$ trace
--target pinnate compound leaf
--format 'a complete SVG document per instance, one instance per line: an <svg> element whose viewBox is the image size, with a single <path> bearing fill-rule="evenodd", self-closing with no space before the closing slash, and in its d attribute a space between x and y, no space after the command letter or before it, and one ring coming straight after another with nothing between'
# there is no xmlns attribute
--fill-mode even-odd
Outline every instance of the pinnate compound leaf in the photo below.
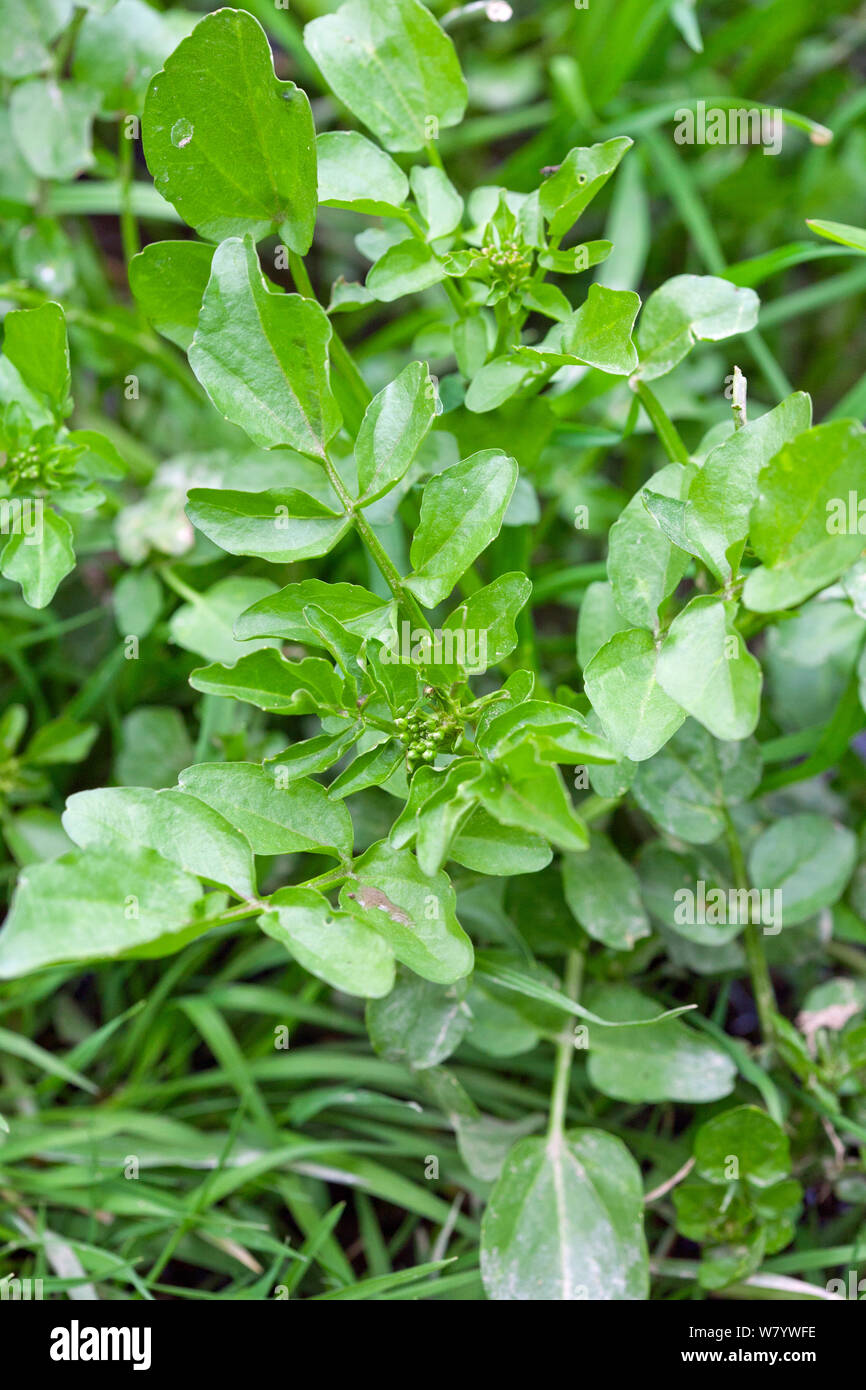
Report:
<svg viewBox="0 0 866 1390"><path fill-rule="evenodd" d="M188 352L190 365L216 407L229 421L240 426L260 448L286 446L321 460L327 444L340 428L341 416L330 386L328 356L331 327L324 310L313 300L269 290L262 274L252 238L228 237L215 252L195 335Z"/></svg>
<svg viewBox="0 0 866 1390"><path fill-rule="evenodd" d="M580 1301L643 1300L649 1296L649 1265L643 1229L643 1190L639 1167L621 1140L601 1130L579 1129L546 1138L532 1137L521 1140L510 1150L482 1221L481 1270L487 1297L494 1301Z"/></svg>
<svg viewBox="0 0 866 1390"><path fill-rule="evenodd" d="M230 889L245 900L255 896L255 880L252 853L248 842L220 813L193 796L174 789L158 791L144 787L102 788L78 793L68 799L62 825L70 838L82 849L115 849L121 863L129 848L149 848L188 873Z"/></svg>
<svg viewBox="0 0 866 1390"><path fill-rule="evenodd" d="M334 988L355 996L373 999L388 994L393 985L395 972L394 955L384 938L352 914L334 908L322 894L308 888L290 886L277 890L268 900L267 909L257 921L266 934L282 944L305 969Z"/></svg>
<svg viewBox="0 0 866 1390"><path fill-rule="evenodd" d="M142 124L143 147L148 166L159 191L173 204L183 219L206 239L216 241L249 233L257 240L277 230L291 250L304 255L312 242L316 210L316 162L314 125L307 95L293 84L276 80L267 36L258 21L246 11L224 8L206 16L168 59L149 85Z"/></svg>
<svg viewBox="0 0 866 1390"><path fill-rule="evenodd" d="M460 577L498 533L517 480L518 468L514 460L496 450L484 450L434 476L426 485L422 499L420 522L412 542L410 556L414 571L405 584L426 607L433 607L447 597Z"/></svg>
<svg viewBox="0 0 866 1390"><path fill-rule="evenodd" d="M180 789L220 811L249 841L254 854L277 854L307 852L329 854L345 860L351 858L353 838L352 826L348 812L342 803L330 800L325 787L307 778L293 780L285 787L279 786L274 773L253 762L199 764L185 769L179 776Z"/></svg>
<svg viewBox="0 0 866 1390"><path fill-rule="evenodd" d="M125 955L158 956L174 953L200 932L194 917L203 892L196 878L176 867L154 851L129 847L121 858L115 850L76 850L50 862L29 866L21 875L0 939L0 978L11 978L54 964L118 958Z"/></svg>
<svg viewBox="0 0 866 1390"><path fill-rule="evenodd" d="M305 26L304 42L331 89L390 151L420 150L431 135L431 117L440 129L459 123L467 102L466 86L452 42L420 0L349 0L336 13L319 17Z"/></svg>

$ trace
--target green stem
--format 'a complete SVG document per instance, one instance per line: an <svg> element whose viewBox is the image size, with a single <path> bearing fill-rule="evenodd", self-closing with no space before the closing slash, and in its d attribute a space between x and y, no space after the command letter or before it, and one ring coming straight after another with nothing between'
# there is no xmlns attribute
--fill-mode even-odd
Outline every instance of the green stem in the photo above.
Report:
<svg viewBox="0 0 866 1390"><path fill-rule="evenodd" d="M344 381L354 400L356 408L356 419L353 423L353 432L356 433L364 412L372 399L372 395L357 365L333 325L330 343L330 353L334 366ZM289 251L289 268L297 291L302 297L314 300L317 298L302 257L298 253Z"/></svg>
<svg viewBox="0 0 866 1390"><path fill-rule="evenodd" d="M394 596L404 607L416 625L431 635L433 630L414 596L405 589L402 577L362 511L358 510L332 461L326 455L324 463L328 478L344 509L374 560Z"/></svg>
<svg viewBox="0 0 866 1390"><path fill-rule="evenodd" d="M459 317L463 318L466 313L466 302L457 285L450 276L446 275L441 284ZM427 244L424 230L409 211L401 209L398 214L400 218L412 233L415 238ZM437 167L442 167L440 163Z"/></svg>
<svg viewBox="0 0 866 1390"><path fill-rule="evenodd" d="M750 920L745 925L744 944L749 972L763 1040L767 1044L773 1043L775 1031L773 1020L777 1007L773 986L764 950L760 925ZM724 814L727 842L736 886L740 890L748 891L750 885L744 854L737 831L729 811L725 807Z"/></svg>
<svg viewBox="0 0 866 1390"><path fill-rule="evenodd" d="M633 387L647 414L659 439L672 462L687 464L689 460L688 451L679 433L654 393L644 381L638 379L633 382Z"/></svg>
<svg viewBox="0 0 866 1390"><path fill-rule="evenodd" d="M125 135L125 116L121 116L118 126L119 136L118 159L121 193L121 207L120 218L122 242L127 269L131 260L141 249L138 227L131 203L131 191L133 175L133 161L134 147L133 140Z"/></svg>
<svg viewBox="0 0 866 1390"><path fill-rule="evenodd" d="M570 1075L574 1052L574 1040L569 1022L560 1037L557 1047L548 1131L548 1140L558 1140L564 1132ZM583 969L583 953L578 950L572 950L567 958L564 982L564 991L568 998L576 1002L578 998Z"/></svg>

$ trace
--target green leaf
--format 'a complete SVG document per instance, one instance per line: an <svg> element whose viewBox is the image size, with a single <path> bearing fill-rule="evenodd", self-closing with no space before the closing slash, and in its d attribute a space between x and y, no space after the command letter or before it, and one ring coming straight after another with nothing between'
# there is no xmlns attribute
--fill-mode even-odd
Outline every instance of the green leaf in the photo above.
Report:
<svg viewBox="0 0 866 1390"><path fill-rule="evenodd" d="M548 840L562 850L583 851L589 842L585 826L575 811L558 768L540 761L530 744L524 744L508 754L489 770L486 780L477 786L476 795L490 815L501 824L527 830Z"/></svg>
<svg viewBox="0 0 866 1390"><path fill-rule="evenodd" d="M193 751L181 713L174 708L139 706L123 719L121 746L115 761L115 777L122 785L161 788L172 786L180 769L190 762Z"/></svg>
<svg viewBox="0 0 866 1390"><path fill-rule="evenodd" d="M848 224L844 224L832 221L813 219L806 219L806 223L812 231L829 240L852 248L858 251L866 252L866 230Z"/></svg>
<svg viewBox="0 0 866 1390"><path fill-rule="evenodd" d="M193 341L204 296L211 272L214 250L210 244L194 241L164 241L149 244L129 262L130 287L142 311L159 332L186 351Z"/></svg>
<svg viewBox="0 0 866 1390"><path fill-rule="evenodd" d="M366 278L365 287L375 299L384 302L392 302L406 295L417 293L432 287L446 278L445 268L428 245L421 240L409 239L389 247L370 269Z"/></svg>
<svg viewBox="0 0 866 1390"><path fill-rule="evenodd" d="M633 291L608 289L598 284L592 284L583 305L566 319L554 325L539 345L519 348L515 355L517 361L554 366L587 364L609 374L628 375L638 367L637 351L632 339L632 329L640 304L639 297Z"/></svg>
<svg viewBox="0 0 866 1390"><path fill-rule="evenodd" d="M759 473L784 444L790 443L811 425L811 399L801 391L789 397L773 410L735 431L710 453L692 481L685 509L685 526L691 549L707 564L720 583L726 583L737 573L749 528L749 518L757 490Z"/></svg>
<svg viewBox="0 0 866 1390"><path fill-rule="evenodd" d="M147 847L190 874L227 888L243 899L254 898L256 891L252 852L246 839L218 812L195 797L174 789L158 791L147 788L126 787L100 789L73 794L68 800L62 823L67 835L82 849L116 850L121 864L129 851Z"/></svg>
<svg viewBox="0 0 866 1390"><path fill-rule="evenodd" d="M187 514L194 525L219 546L230 553L255 556L276 563L287 563L328 553L347 531L351 523L347 516L336 513L316 499L294 488L253 493L218 489L192 488L188 494Z"/></svg>
<svg viewBox="0 0 866 1390"><path fill-rule="evenodd" d="M509 1153L482 1220L481 1267L486 1296L493 1301L602 1301L647 1299L649 1290L649 1265L643 1230L643 1190L639 1167L621 1140L601 1130L577 1129L547 1139L532 1137L520 1140Z"/></svg>
<svg viewBox="0 0 866 1390"><path fill-rule="evenodd" d="M315 19L304 28L304 42L332 91L373 133L388 150L403 151L420 149L439 129L457 124L462 119L467 97L466 87L452 42L426 8L417 0L350 0L335 13Z"/></svg>
<svg viewBox="0 0 866 1390"><path fill-rule="evenodd" d="M129 569L122 574L115 587L112 598L118 632L123 636L145 637L152 629L159 616L162 606L162 588L156 575L151 570L135 570Z"/></svg>
<svg viewBox="0 0 866 1390"><path fill-rule="evenodd" d="M749 574L743 594L744 604L759 613L795 605L837 578L857 560L864 546L856 507L853 528L849 514L851 493L857 498L866 466L866 434L857 420L838 420L812 428L781 448L759 473L759 495L751 511L750 542L762 565Z"/></svg>
<svg viewBox="0 0 866 1390"><path fill-rule="evenodd" d="M752 883L763 890L782 890L782 920L786 926L796 925L836 902L844 890L853 871L857 856L857 841L852 831L820 813L801 813L787 816L770 825L756 840L749 855L749 870Z"/></svg>
<svg viewBox="0 0 866 1390"><path fill-rule="evenodd" d="M150 957L170 954L202 931L193 919L202 895L198 881L149 849L128 849L120 859L114 850L73 851L45 864L32 865L22 872L0 940L0 978L13 978L57 963L112 959L133 953Z"/></svg>
<svg viewBox="0 0 866 1390"><path fill-rule="evenodd" d="M430 609L447 597L461 576L498 533L517 480L518 470L515 460L491 448L475 454L432 478L425 487L422 499L420 522L412 541L410 556L414 572L404 584Z"/></svg>
<svg viewBox="0 0 866 1390"><path fill-rule="evenodd" d="M404 173L392 158L358 131L329 131L317 136L318 180L318 198L321 203L375 216L388 216L404 205L409 193L409 183Z"/></svg>
<svg viewBox="0 0 866 1390"><path fill-rule="evenodd" d="M633 142L629 137L619 137L590 147L580 147L571 149L557 171L541 184L539 198L541 210L549 225L549 236L558 240L568 232L590 202L605 184Z"/></svg>
<svg viewBox="0 0 866 1390"><path fill-rule="evenodd" d="M456 1050L469 1028L471 1015L465 1000L465 981L446 986L424 980L401 967L394 988L386 998L368 1004L365 1013L367 1029L373 1049L379 1055L419 1070L438 1066Z"/></svg>
<svg viewBox="0 0 866 1390"><path fill-rule="evenodd" d="M242 644L234 639L233 632L234 619L252 602L274 594L277 588L270 581L249 576L236 575L219 581L190 601L177 608L169 621L169 631L172 642L212 662L231 663L255 648L278 646L276 639L261 638L251 643Z"/></svg>
<svg viewBox="0 0 866 1390"><path fill-rule="evenodd" d="M687 356L696 341L717 341L749 331L756 325L760 301L753 290L732 285L729 281L712 276L678 275L669 280L651 295L644 305L638 332L638 343L641 361L640 374L647 381L666 374Z"/></svg>
<svg viewBox="0 0 866 1390"><path fill-rule="evenodd" d="M587 586L580 605L577 635L577 653L579 665L585 669L593 657L615 633L628 630L631 624L619 611L616 605L612 585L606 581L595 581Z"/></svg>
<svg viewBox="0 0 866 1390"><path fill-rule="evenodd" d="M623 755L637 762L650 758L661 749L685 719L685 711L668 696L659 683L657 673L659 653L651 634L642 628L632 628L617 633L595 654L584 672L586 692L608 738Z"/></svg>
<svg viewBox="0 0 866 1390"><path fill-rule="evenodd" d="M77 82L101 93L103 111L107 114L136 112L141 109L149 80L162 65L177 43L189 32L195 21L193 16L175 10L162 14L141 0L120 0L104 14L91 10L85 17L74 46L73 72Z"/></svg>
<svg viewBox="0 0 866 1390"><path fill-rule="evenodd" d="M42 180L71 180L93 165L92 140L92 125L98 102L96 94L71 82L58 82L53 78L27 80L14 88L9 101L11 128L17 146L32 171Z"/></svg>
<svg viewBox="0 0 866 1390"><path fill-rule="evenodd" d="M284 788L279 785L278 768L270 772L257 764L239 762L200 764L185 769L179 776L180 788L218 811L247 838L254 853L267 855L306 852L329 854L345 860L351 858L353 837L350 816L342 803L330 800L324 786L305 778L291 781Z"/></svg>
<svg viewBox="0 0 866 1390"><path fill-rule="evenodd" d="M0 571L6 578L19 583L26 601L32 608L41 609L49 604L63 578L75 568L75 555L72 543L72 531L67 521L49 508L44 508L42 514L41 537L35 532L29 536L20 531L9 537L0 553Z"/></svg>
<svg viewBox="0 0 866 1390"><path fill-rule="evenodd" d="M99 725L79 723L67 716L62 716L41 726L34 735L21 755L22 761L35 766L42 766L79 763L88 755L99 732Z"/></svg>
<svg viewBox="0 0 866 1390"><path fill-rule="evenodd" d="M674 620L664 640L658 660L657 673L659 683L668 696L719 739L745 739L753 733L759 720L763 675L759 663L749 652L741 635L734 625L737 608L736 602L709 595L694 598Z"/></svg>
<svg viewBox="0 0 866 1390"><path fill-rule="evenodd" d="M73 7L72 0L0 0L0 25L5 39L0 54L0 75L15 80L46 69L52 64L49 46L67 25L72 17Z"/></svg>
<svg viewBox="0 0 866 1390"><path fill-rule="evenodd" d="M499 824L483 807L476 807L458 831L449 848L449 856L451 860L477 873L499 876L507 876L534 873L543 869L552 860L552 850L544 838L520 827Z"/></svg>
<svg viewBox="0 0 866 1390"><path fill-rule="evenodd" d="M289 585L268 597L264 597L243 612L235 621L234 633L239 642L262 636L273 636L284 640L318 645L322 640L309 625L304 616L304 610L310 606L324 608L349 632L362 636L381 635L391 629L394 610L393 602L382 598L358 585L343 583L330 583L317 579L308 579Z"/></svg>
<svg viewBox="0 0 866 1390"><path fill-rule="evenodd" d="M759 784L763 767L758 745L752 740L741 743L715 740L695 721L688 719L656 756L640 765L634 783L634 795L640 806L666 833L690 843L705 844L718 839L725 829L725 807L748 800Z"/></svg>
<svg viewBox="0 0 866 1390"><path fill-rule="evenodd" d="M316 211L316 168L315 133L308 98L294 83L276 80L267 36L255 17L242 10L221 9L201 20L151 81L145 102L142 130L144 154L158 189L199 234L213 242L250 233L256 241L277 230L291 250L304 255L312 242Z"/></svg>
<svg viewBox="0 0 866 1390"><path fill-rule="evenodd" d="M47 402L56 419L60 420L65 413L71 384L71 372L64 311L60 305L49 301L36 308L10 311L4 319L3 351L6 358L15 366L26 386Z"/></svg>
<svg viewBox="0 0 866 1390"><path fill-rule="evenodd" d="M427 227L427 239L431 242L453 233L459 226L463 217L464 205L463 200L445 173L435 166L414 166L410 174L411 189L421 215Z"/></svg>
<svg viewBox="0 0 866 1390"><path fill-rule="evenodd" d="M339 904L384 935L398 960L425 979L442 984L451 984L470 973L474 957L472 944L459 924L455 912L455 894L450 882L442 870L431 876L422 873L413 855L407 850L394 849L383 842L373 846L355 863L352 881L341 890Z"/></svg>
<svg viewBox="0 0 866 1390"><path fill-rule="evenodd" d="M217 408L232 422L241 426L255 443L266 449L284 445L321 460L327 444L340 428L341 416L330 386L327 352L332 331L327 316L315 300L269 291L261 272L253 240L230 237L216 249L195 336L188 353L191 367Z"/></svg>
<svg viewBox="0 0 866 1390"><path fill-rule="evenodd" d="M731 1157L737 1160L737 1177L760 1189L769 1187L787 1178L792 1168L788 1139L781 1127L766 1113L754 1106L742 1105L714 1117L700 1126L695 1137L694 1154L697 1173L709 1182L727 1186L730 1181Z"/></svg>
<svg viewBox="0 0 866 1390"><path fill-rule="evenodd" d="M656 630L658 626L658 611L661 604L677 587L689 564L689 556L670 542L644 504L644 497L649 490L665 497L685 499L695 473L694 467L671 463L652 476L650 482L636 492L611 529L608 538L609 549L607 567L615 605L619 613L633 624Z"/></svg>
<svg viewBox="0 0 866 1390"><path fill-rule="evenodd" d="M601 738L588 730L585 718L571 707L550 701L528 700L507 708L493 718L478 737L478 746L490 759L501 759L528 741L540 762L580 764L586 762L610 763L615 761L615 755Z"/></svg>
<svg viewBox="0 0 866 1390"><path fill-rule="evenodd" d="M638 940L650 935L650 926L641 900L639 883L634 871L619 854L609 840L603 835L593 835L587 850L578 855L563 856L563 888L566 901L575 919L590 936L615 950L630 951Z"/></svg>
<svg viewBox="0 0 866 1390"><path fill-rule="evenodd" d="M362 505L366 505L385 493L404 476L428 433L435 415L435 388L425 364L413 362L376 396L367 408L358 434L355 450L359 489Z"/></svg>
<svg viewBox="0 0 866 1390"><path fill-rule="evenodd" d="M329 787L329 794L334 798L342 798L371 786L384 786L405 760L405 751L402 745L392 740L386 741L368 749L353 760L348 767L335 778Z"/></svg>
<svg viewBox="0 0 866 1390"><path fill-rule="evenodd" d="M528 600L532 589L531 581L519 571L501 575L490 584L475 591L450 614L443 624L442 634L452 634L453 665L443 662L441 666L442 673L453 672L450 679L460 679L463 672L475 674L500 663L517 645L518 637L515 627L517 616Z"/></svg>
<svg viewBox="0 0 866 1390"><path fill-rule="evenodd" d="M282 944L306 970L333 987L351 995L375 999L388 994L393 985L395 969L393 954L384 938L349 913L333 908L323 895L311 889L291 886L279 889L268 899L268 910L258 918L259 925L266 934Z"/></svg>
<svg viewBox="0 0 866 1390"><path fill-rule="evenodd" d="M587 1066L590 1082L604 1094L619 1100L644 1103L671 1101L706 1103L720 1099L733 1091L736 1078L736 1064L726 1052L721 1051L679 1019L658 1022L651 1027L609 1029L590 1026L590 1041ZM652 1019L662 1012L655 1003L628 985L610 984L598 986L588 993L587 1004L608 1019Z"/></svg>
<svg viewBox="0 0 866 1390"><path fill-rule="evenodd" d="M342 687L340 679L329 662L320 658L307 658L298 662L287 661L275 649L267 648L242 657L232 666L215 664L192 671L189 683L196 689L208 694L245 701L267 711L289 714L317 713L321 710L339 708L342 702Z"/></svg>

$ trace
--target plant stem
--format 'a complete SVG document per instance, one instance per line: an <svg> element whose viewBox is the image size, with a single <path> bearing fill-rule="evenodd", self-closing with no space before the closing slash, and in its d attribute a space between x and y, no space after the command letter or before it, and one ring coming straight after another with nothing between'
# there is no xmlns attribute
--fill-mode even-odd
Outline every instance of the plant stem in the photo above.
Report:
<svg viewBox="0 0 866 1390"><path fill-rule="evenodd" d="M394 596L404 607L416 625L431 635L433 630L416 599L404 586L402 577L362 511L357 509L332 461L326 455L324 463L328 478L344 509L349 516Z"/></svg>
<svg viewBox="0 0 866 1390"><path fill-rule="evenodd" d="M353 396L358 412L353 428L355 434L364 412L372 399L372 394L355 362L335 328L331 325L330 355L337 370ZM303 260L299 254L289 251L289 267L297 292L305 298L316 300L317 298Z"/></svg>
<svg viewBox="0 0 866 1390"><path fill-rule="evenodd" d="M574 1040L571 1030L571 1019L560 1037L557 1047L548 1131L548 1140L557 1141L563 1134L565 1123L570 1075L574 1052ZM583 970L583 953L577 949L568 953L564 981L564 992L568 998L576 1002L578 998Z"/></svg>
<svg viewBox="0 0 866 1390"><path fill-rule="evenodd" d="M131 192L133 172L133 158L134 148L132 139L126 137L124 127L126 118L122 115L118 124L119 139L118 154L121 194L121 207L120 218L122 242L127 269L131 260L141 250L138 228L131 204Z"/></svg>
<svg viewBox="0 0 866 1390"><path fill-rule="evenodd" d="M633 387L647 414L659 439L672 462L687 464L689 460L688 451L679 433L656 396L643 380L633 381Z"/></svg>
<svg viewBox="0 0 866 1390"><path fill-rule="evenodd" d="M773 1021L777 1008L772 981L767 963L759 924L752 921L750 912L750 919L745 926L744 943L748 967L763 1040L765 1044L773 1044L775 1031ZM726 826L726 837L736 885L739 890L749 891L749 879L743 852L737 831L729 812L726 807L723 812Z"/></svg>

